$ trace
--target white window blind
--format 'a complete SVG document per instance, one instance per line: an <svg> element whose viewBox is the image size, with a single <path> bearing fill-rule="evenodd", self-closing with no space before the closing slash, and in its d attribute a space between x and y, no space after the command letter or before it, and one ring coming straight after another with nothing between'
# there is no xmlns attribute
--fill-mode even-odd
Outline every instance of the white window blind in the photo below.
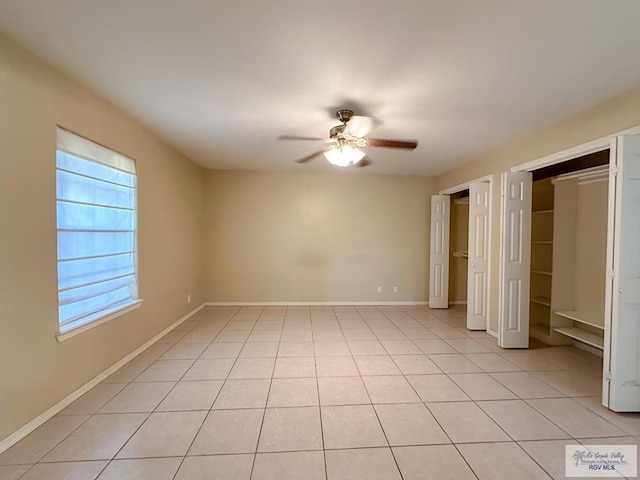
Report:
<svg viewBox="0 0 640 480"><path fill-rule="evenodd" d="M133 303L137 298L136 245L136 180L135 161L64 129L58 127L56 160L57 172L57 212L59 327L61 332L65 332L110 314Z"/></svg>

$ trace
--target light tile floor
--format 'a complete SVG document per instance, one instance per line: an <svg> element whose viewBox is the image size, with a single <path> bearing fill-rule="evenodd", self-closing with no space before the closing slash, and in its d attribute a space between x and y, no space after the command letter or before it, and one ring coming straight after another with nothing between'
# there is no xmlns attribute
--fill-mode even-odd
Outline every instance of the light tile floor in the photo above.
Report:
<svg viewBox="0 0 640 480"><path fill-rule="evenodd" d="M640 414L616 414L600 406L601 358L573 347L541 347L518 351L499 349L494 338L482 332L466 331L463 309L431 310L425 307L229 307L205 308L10 449L0 455L0 480L200 480L314 480L533 479L564 478L564 445L571 443L640 444Z"/></svg>

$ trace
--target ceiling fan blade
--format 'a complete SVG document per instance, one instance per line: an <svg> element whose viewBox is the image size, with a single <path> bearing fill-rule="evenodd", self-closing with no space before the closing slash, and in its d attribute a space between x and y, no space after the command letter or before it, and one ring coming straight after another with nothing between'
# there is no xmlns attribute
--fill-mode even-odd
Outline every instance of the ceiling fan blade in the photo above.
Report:
<svg viewBox="0 0 640 480"><path fill-rule="evenodd" d="M354 165L354 167L359 168L366 167L372 164L373 162L367 157L363 157L359 162Z"/></svg>
<svg viewBox="0 0 640 480"><path fill-rule="evenodd" d="M397 140L377 139L371 138L367 138L367 146L374 147L398 148L405 149L415 149L417 146L417 141Z"/></svg>
<svg viewBox="0 0 640 480"><path fill-rule="evenodd" d="M311 137L298 136L290 135L282 135L278 137L278 140L294 140L315 141L322 141L327 140L323 138Z"/></svg>
<svg viewBox="0 0 640 480"><path fill-rule="evenodd" d="M358 137L364 137L380 124L380 122L377 118L369 116L353 116L348 123L345 129L345 132L353 136Z"/></svg>
<svg viewBox="0 0 640 480"><path fill-rule="evenodd" d="M294 162L299 163L301 163L300 164L308 162L323 154L326 150L327 149L323 149L309 155L299 159Z"/></svg>

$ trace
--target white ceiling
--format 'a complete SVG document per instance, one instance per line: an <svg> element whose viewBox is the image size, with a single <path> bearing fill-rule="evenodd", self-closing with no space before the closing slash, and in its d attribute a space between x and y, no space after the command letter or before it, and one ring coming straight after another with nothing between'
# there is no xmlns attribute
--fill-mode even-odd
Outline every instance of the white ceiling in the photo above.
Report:
<svg viewBox="0 0 640 480"><path fill-rule="evenodd" d="M640 84L640 3L636 0L359 0L332 1L276 0L139 0L117 1L91 0L0 0L0 31L121 107L191 158L207 168L312 171L329 169L322 158L302 166L292 161L319 148L317 143L277 142L279 134L325 136L336 122L330 114L338 107L355 106L359 112L376 116L382 123L372 135L381 138L418 139L419 147L411 152L368 148L373 165L365 170L372 173L436 174Z"/></svg>

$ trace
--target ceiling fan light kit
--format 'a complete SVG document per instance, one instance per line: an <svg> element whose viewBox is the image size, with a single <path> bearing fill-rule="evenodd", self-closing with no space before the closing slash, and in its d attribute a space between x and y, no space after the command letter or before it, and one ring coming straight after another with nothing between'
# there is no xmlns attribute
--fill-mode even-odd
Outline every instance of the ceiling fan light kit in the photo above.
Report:
<svg viewBox="0 0 640 480"><path fill-rule="evenodd" d="M358 164L365 155L362 151L352 147L348 144L342 146L338 146L331 148L324 153L325 158L334 165L341 167L345 167Z"/></svg>
<svg viewBox="0 0 640 480"><path fill-rule="evenodd" d="M356 166L361 167L370 165L372 163L369 159L363 160L366 154L358 148L368 147L366 146L406 149L415 149L418 143L414 141L402 141L378 139L368 139L363 136L352 135L349 131L347 125L349 121L354 115L353 110L341 109L335 113L341 124L330 129L329 138L326 142L328 146L322 150L313 153L296 161L298 163L305 163L314 159L322 154L332 164L341 167ZM285 135L279 137L279 140L308 140L317 141L322 139L311 137L304 137Z"/></svg>

